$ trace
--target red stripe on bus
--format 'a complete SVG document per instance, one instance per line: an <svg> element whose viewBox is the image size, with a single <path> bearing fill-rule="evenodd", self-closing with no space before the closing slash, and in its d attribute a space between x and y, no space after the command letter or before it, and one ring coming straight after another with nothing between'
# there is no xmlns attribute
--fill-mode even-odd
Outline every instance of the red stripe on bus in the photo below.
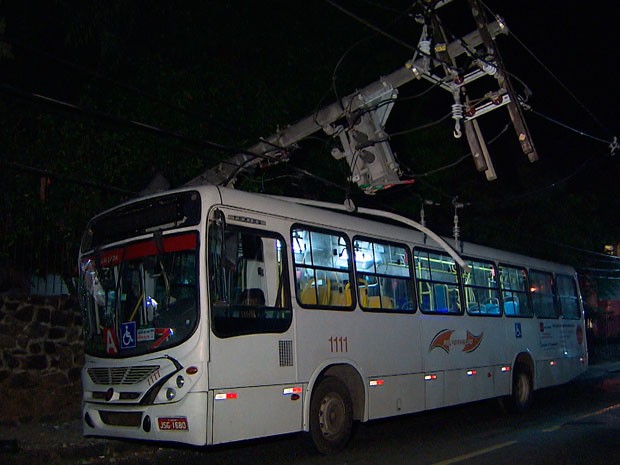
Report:
<svg viewBox="0 0 620 465"><path fill-rule="evenodd" d="M156 242L153 239L129 245L125 248L118 248L105 251L101 253L101 265L105 267L117 265L123 260L129 260L142 257L157 255L158 252ZM165 237L162 240L164 252L176 252L186 250L194 250L197 245L197 239L194 233Z"/></svg>

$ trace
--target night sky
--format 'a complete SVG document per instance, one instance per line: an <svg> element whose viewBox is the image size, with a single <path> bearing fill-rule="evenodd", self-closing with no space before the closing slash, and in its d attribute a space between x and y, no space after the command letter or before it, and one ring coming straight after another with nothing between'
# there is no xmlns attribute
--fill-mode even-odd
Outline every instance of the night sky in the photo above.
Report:
<svg viewBox="0 0 620 465"><path fill-rule="evenodd" d="M60 208L77 210L70 227L84 224L85 218L127 197L113 190L140 191L157 172L163 173L175 188L221 160L284 127L395 70L411 58L421 28L407 12L414 2L357 0L242 2L86 1L73 5L61 0L47 2L4 1L0 5L0 108L3 122L2 181L20 196L36 170L49 172L57 198L66 197ZM465 205L459 212L464 239L575 263L589 260L585 251L601 252L603 244L619 240L620 152L612 156L609 144L620 133L618 75L620 61L617 7L555 1L488 0L483 3L505 20L511 33L496 40L518 94L529 88L531 111L525 116L541 160L531 165L521 151L511 126L489 146L499 178L488 183L469 158L433 175L434 170L454 163L469 151L465 138L453 140L451 119L390 142L413 185L397 187L369 198L346 184L342 165L330 157L331 142L322 133L302 142L287 164L242 175L240 188L320 198L341 203L348 194L361 204L400 211L417 219L422 199L436 203L425 210L430 226L445 234L451 234L454 201ZM410 98L430 88L427 82L417 81L404 85L386 127L389 134L432 122L449 112L453 98L443 90L433 89L420 98ZM447 29L458 37L476 29L465 0L456 0L438 13ZM479 119L486 139L494 139L510 121L504 108ZM73 109L32 95L36 94L78 106ZM149 130L137 128L135 122L151 125ZM364 21L389 34L379 34ZM232 151L213 149L217 143Z"/></svg>

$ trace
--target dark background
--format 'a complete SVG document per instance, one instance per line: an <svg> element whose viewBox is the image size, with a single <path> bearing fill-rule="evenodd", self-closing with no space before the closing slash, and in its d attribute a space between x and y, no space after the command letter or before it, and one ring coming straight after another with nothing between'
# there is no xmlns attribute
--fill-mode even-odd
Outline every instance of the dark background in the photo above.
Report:
<svg viewBox="0 0 620 465"><path fill-rule="evenodd" d="M32 249L31 268L42 261L42 237L61 242L61 262L75 263L75 248L88 218L144 189L158 172L175 188L240 150L395 70L411 58L421 30L410 13L416 11L413 1L334 0L246 2L185 1L0 1L0 180L3 190L0 258L13 263ZM608 146L618 132L618 8L611 2L583 3L487 0L484 5L504 18L512 34L496 39L517 92L532 91L528 101L533 111L524 114L541 160L533 164L522 154L514 131L504 108L480 118L482 129L489 146L499 178L491 183L475 170L465 138L454 140L451 119L390 140L407 177L416 181L368 197L347 182L347 167L329 155L333 142L321 133L300 142L287 163L242 173L237 188L341 202L349 195L359 205L394 210L418 220L423 200L435 203L424 208L429 227L451 236L455 202L465 204L458 212L462 239L577 265L581 271L614 278L615 263L602 256L603 245L619 241L620 156ZM438 87L416 98L431 85L424 81L414 81L402 87L386 128L390 134L436 121L451 110L452 96ZM465 0L456 0L438 12L447 30L458 37L476 29ZM389 34L378 33L364 21Z"/></svg>

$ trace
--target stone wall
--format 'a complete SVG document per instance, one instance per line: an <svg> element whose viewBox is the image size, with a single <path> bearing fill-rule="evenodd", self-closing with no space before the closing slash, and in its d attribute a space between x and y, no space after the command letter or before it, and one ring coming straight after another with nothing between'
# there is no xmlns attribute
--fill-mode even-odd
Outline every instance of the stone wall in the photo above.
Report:
<svg viewBox="0 0 620 465"><path fill-rule="evenodd" d="M0 390L4 396L0 408L0 423L28 422L51 417L73 417L79 414L81 399L80 372L83 362L82 322L76 299L71 297L29 297L0 296Z"/></svg>

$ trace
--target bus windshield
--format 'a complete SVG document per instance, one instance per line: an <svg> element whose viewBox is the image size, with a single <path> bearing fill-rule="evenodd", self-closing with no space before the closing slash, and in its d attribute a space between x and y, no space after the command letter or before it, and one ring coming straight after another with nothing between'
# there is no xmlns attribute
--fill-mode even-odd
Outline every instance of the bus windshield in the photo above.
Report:
<svg viewBox="0 0 620 465"><path fill-rule="evenodd" d="M179 344L192 334L198 322L197 263L197 235L193 233L163 236L157 231L150 239L92 253L83 257L81 262L79 290L80 304L82 311L86 353L101 357L125 357L151 353Z"/></svg>

